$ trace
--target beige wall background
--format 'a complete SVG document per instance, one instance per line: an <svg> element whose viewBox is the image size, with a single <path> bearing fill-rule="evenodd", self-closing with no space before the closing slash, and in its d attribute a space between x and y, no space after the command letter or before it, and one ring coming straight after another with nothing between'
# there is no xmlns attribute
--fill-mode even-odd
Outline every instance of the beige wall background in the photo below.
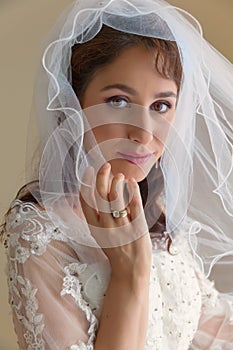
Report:
<svg viewBox="0 0 233 350"><path fill-rule="evenodd" d="M30 109L35 71L37 67L40 52L41 42L62 10L72 1L70 0L0 0L0 75L1 79L0 90L1 109L0 140L0 164L1 169L0 194L0 219L3 215L19 188L24 184L24 169L27 127ZM202 24L205 36L215 47L233 62L233 45L232 41L233 27L232 17L233 13L233 0L170 0L171 4L185 9L192 13ZM4 249L0 245L0 350L16 350L17 347L10 314L10 310L7 303L7 293L6 280L4 271L5 265Z"/></svg>

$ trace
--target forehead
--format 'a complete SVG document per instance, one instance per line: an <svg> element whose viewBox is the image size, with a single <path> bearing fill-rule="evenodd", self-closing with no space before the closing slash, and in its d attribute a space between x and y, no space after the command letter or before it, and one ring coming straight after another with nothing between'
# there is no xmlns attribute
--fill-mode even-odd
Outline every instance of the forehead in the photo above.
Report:
<svg viewBox="0 0 233 350"><path fill-rule="evenodd" d="M135 85L143 88L148 87L153 87L153 89L158 86L163 89L168 86L173 87L176 91L176 85L174 81L170 79L165 78L157 71L156 66L156 55L153 50L149 50L140 46L124 49L113 61L102 68L96 73L93 80L103 85L108 84L112 84L117 81L122 83Z"/></svg>

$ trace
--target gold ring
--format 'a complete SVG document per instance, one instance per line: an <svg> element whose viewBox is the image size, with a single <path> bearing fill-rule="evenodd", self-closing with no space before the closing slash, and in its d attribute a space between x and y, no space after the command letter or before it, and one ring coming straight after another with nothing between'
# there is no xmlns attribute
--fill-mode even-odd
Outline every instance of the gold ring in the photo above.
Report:
<svg viewBox="0 0 233 350"><path fill-rule="evenodd" d="M119 211L115 210L111 210L113 211L111 212L113 217L116 218L122 218L127 216L128 214L127 209L126 209Z"/></svg>

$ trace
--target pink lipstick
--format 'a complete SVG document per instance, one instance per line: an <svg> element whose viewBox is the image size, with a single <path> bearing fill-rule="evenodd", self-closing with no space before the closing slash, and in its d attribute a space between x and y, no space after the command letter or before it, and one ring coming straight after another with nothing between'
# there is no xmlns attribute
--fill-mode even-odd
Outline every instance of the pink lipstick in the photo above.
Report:
<svg viewBox="0 0 233 350"><path fill-rule="evenodd" d="M118 153L121 157L122 158L129 161L130 162L134 164L141 165L145 164L152 156L154 154L150 153L143 154L132 152L127 152L121 153L123 152L118 152Z"/></svg>

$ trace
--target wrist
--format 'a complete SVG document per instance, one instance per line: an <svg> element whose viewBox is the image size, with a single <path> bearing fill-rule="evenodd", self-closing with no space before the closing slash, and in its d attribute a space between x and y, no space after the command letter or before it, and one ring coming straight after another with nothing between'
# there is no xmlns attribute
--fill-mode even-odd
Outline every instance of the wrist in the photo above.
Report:
<svg viewBox="0 0 233 350"><path fill-rule="evenodd" d="M117 285L117 288L127 290L129 290L131 293L134 292L138 295L139 293L144 294L149 289L150 277L150 271L146 271L138 273L138 272L135 268L135 270L125 273L121 273L120 271L112 271L111 276L111 283Z"/></svg>
<svg viewBox="0 0 233 350"><path fill-rule="evenodd" d="M147 281L150 277L151 270L152 264L152 259L149 253L148 255L143 257L143 259L141 256L136 258L137 259L131 259L126 256L124 256L118 257L118 259L110 262L112 270L112 276L117 279L121 280L123 282L134 282L138 280L143 280Z"/></svg>

